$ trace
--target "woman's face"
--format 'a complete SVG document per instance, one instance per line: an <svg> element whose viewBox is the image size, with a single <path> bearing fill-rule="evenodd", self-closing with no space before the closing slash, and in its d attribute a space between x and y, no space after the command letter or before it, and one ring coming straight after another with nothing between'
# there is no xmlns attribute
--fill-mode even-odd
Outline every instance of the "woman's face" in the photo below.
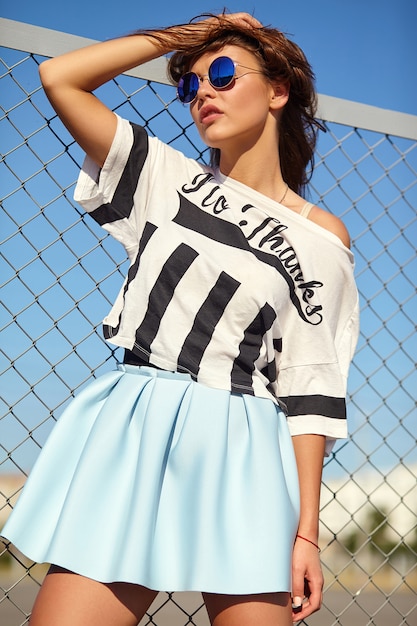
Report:
<svg viewBox="0 0 417 626"><path fill-rule="evenodd" d="M234 153L245 150L257 143L265 132L270 132L272 128L276 129L276 120L271 114L271 104L275 99L273 87L261 71L261 67L255 55L239 46L228 45L217 51L204 54L189 69L204 79L200 84L196 99L190 104L191 114L203 141L211 148L219 148L222 152L230 150ZM209 66L218 56L227 56L237 63L236 72L236 77L228 87L218 90L211 86L207 78Z"/></svg>

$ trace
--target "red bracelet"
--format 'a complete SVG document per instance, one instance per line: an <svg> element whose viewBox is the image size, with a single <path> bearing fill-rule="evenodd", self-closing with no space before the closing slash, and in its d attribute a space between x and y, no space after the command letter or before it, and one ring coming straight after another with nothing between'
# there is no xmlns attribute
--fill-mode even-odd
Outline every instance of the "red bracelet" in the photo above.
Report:
<svg viewBox="0 0 417 626"><path fill-rule="evenodd" d="M310 540L298 534L297 533L296 538L304 539L302 540L306 541L314 546L318 551L319 552L321 552L321 550L319 546L317 544Z"/></svg>

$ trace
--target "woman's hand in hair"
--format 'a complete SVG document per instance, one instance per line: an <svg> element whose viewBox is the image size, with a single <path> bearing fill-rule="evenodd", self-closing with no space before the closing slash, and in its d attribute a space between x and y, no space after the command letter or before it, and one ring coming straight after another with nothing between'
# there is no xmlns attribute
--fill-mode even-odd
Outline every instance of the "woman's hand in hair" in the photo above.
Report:
<svg viewBox="0 0 417 626"><path fill-rule="evenodd" d="M241 27L254 28L260 28L263 26L262 23L253 16L245 12L229 13L228 15L227 13L218 14L217 16L211 16L203 20L199 23L206 23L209 25L215 25L219 22L231 23Z"/></svg>

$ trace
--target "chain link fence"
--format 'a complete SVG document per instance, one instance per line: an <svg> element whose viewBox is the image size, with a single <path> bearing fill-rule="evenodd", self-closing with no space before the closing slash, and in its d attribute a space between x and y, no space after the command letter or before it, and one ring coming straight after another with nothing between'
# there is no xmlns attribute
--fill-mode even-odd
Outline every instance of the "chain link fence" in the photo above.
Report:
<svg viewBox="0 0 417 626"><path fill-rule="evenodd" d="M324 467L321 516L321 545L325 580L324 607L307 622L310 626L417 625L417 488L416 361L417 191L417 118L320 96L320 115L328 131L321 134L309 199L341 216L352 235L362 312L361 335L349 382L350 439L339 443ZM1 212L0 399L0 529L14 504L31 467L54 424L69 401L92 378L114 368L120 354L101 338L101 321L117 292L127 268L123 249L82 213L71 197L83 155L55 115L40 86L37 69L42 59L90 42L84 39L1 19L0 78ZM190 121L188 110L178 103L159 60L101 87L99 96L121 115L144 125L152 133L191 156L205 161L208 155ZM27 561L13 546L0 542L0 622L6 626L27 625L32 603L47 569ZM208 619L199 594L160 594L142 623L160 626L207 625Z"/></svg>

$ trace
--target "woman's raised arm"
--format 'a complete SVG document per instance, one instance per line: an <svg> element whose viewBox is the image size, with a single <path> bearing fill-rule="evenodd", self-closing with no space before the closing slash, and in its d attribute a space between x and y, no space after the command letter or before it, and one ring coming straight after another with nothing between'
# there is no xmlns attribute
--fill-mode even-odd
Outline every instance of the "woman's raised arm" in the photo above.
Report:
<svg viewBox="0 0 417 626"><path fill-rule="evenodd" d="M92 92L100 86L125 71L160 56L168 51L157 40L145 35L134 35L95 44L48 60L40 65L40 76L43 87L54 109L70 133L85 152L101 167L105 160L113 140L116 128L116 118L112 111L99 100Z"/></svg>
<svg viewBox="0 0 417 626"><path fill-rule="evenodd" d="M101 167L105 160L113 140L116 128L116 116L91 93L105 83L126 71L176 49L188 49L189 37L200 37L203 42L208 29L219 21L234 22L249 29L262 26L260 22L246 13L236 13L231 15L213 16L187 24L172 26L164 30L144 31L131 35L95 44L45 61L40 66L40 76L43 87L53 107L62 121L76 141L91 158Z"/></svg>

